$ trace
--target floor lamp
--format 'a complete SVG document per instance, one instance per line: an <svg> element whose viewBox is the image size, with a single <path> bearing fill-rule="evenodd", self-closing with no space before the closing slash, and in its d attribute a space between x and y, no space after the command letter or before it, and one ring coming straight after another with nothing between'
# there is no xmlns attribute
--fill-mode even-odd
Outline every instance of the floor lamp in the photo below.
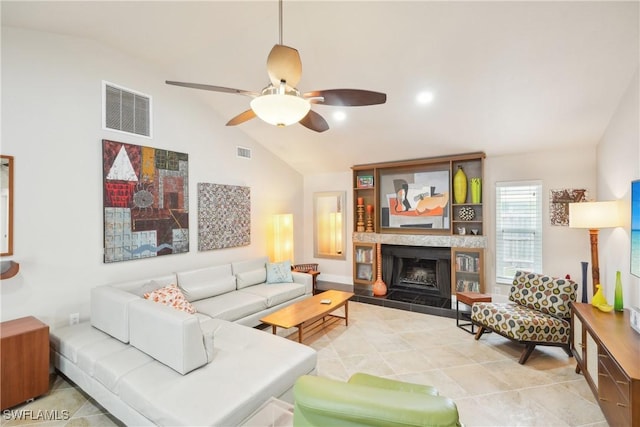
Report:
<svg viewBox="0 0 640 427"><path fill-rule="evenodd" d="M621 225L620 220L618 201L604 201L602 202L569 203L569 227L574 228L582 228L589 229L591 249L592 277L592 292L596 292L596 284L600 284L599 272L598 249L598 235L599 229L616 227Z"/></svg>
<svg viewBox="0 0 640 427"><path fill-rule="evenodd" d="M293 214L278 214L273 216L273 244L271 256L272 262L280 262L288 260L293 264L294 250L293 219Z"/></svg>

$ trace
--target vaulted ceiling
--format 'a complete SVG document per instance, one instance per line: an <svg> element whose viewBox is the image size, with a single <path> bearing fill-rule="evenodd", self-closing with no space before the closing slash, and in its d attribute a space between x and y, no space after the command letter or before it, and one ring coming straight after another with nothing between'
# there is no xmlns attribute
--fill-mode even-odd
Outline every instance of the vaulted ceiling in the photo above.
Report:
<svg viewBox="0 0 640 427"><path fill-rule="evenodd" d="M316 105L312 108L328 120L331 130L318 134L298 125L278 129L257 119L238 126L236 131L245 133L303 173L345 171L354 164L480 151L492 156L565 147L594 146L600 139L623 94L638 69L640 45L639 2L576 2L532 1L528 2L354 1L284 1L283 43L299 49L304 69L298 88L302 91L338 88L368 89L388 93L386 105L344 108ZM256 91L267 85L266 56L278 39L278 1L193 2L185 1L44 2L2 1L2 24L93 39L155 64L168 80L188 81ZM248 108L250 97L174 87L204 99L223 126L227 120ZM434 100L426 105L415 102L418 92L431 91ZM347 119L339 122L332 113L344 110Z"/></svg>

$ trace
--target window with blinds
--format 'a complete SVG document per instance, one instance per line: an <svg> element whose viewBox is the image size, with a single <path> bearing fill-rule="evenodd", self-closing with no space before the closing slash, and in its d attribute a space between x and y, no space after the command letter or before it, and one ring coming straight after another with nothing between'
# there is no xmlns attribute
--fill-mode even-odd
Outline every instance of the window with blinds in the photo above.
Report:
<svg viewBox="0 0 640 427"><path fill-rule="evenodd" d="M517 182L502 182L496 183L496 282L511 284L516 271L520 270L542 273L542 185L541 181L521 181Z"/></svg>

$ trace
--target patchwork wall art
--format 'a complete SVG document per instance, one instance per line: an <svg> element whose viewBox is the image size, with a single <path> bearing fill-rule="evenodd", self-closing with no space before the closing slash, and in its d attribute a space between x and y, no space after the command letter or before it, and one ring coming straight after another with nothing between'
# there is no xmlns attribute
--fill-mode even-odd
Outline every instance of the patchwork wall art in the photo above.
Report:
<svg viewBox="0 0 640 427"><path fill-rule="evenodd" d="M569 226L569 203L586 202L587 200L587 189L561 189L559 190L550 190L550 203L549 207L550 211L550 225L555 226Z"/></svg>
<svg viewBox="0 0 640 427"><path fill-rule="evenodd" d="M235 247L250 245L251 213L250 188L241 186L225 185L206 183L198 183L198 232L199 238L198 249L202 251Z"/></svg>
<svg viewBox="0 0 640 427"><path fill-rule="evenodd" d="M188 186L188 154L107 140L103 140L104 258L105 263L124 261L189 252Z"/></svg>

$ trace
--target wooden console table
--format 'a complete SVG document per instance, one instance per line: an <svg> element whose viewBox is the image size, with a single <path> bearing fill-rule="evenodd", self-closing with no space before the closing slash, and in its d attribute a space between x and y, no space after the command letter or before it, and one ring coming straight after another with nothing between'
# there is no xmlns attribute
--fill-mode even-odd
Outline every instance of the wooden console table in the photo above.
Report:
<svg viewBox="0 0 640 427"><path fill-rule="evenodd" d="M48 392L49 386L49 326L34 317L30 316L0 323L0 360L1 382L0 409L3 410L39 396Z"/></svg>
<svg viewBox="0 0 640 427"><path fill-rule="evenodd" d="M640 427L640 335L630 327L629 311L605 313L588 304L575 302L572 306L572 334L571 347L577 362L576 372L582 371L610 426L627 426Z"/></svg>

